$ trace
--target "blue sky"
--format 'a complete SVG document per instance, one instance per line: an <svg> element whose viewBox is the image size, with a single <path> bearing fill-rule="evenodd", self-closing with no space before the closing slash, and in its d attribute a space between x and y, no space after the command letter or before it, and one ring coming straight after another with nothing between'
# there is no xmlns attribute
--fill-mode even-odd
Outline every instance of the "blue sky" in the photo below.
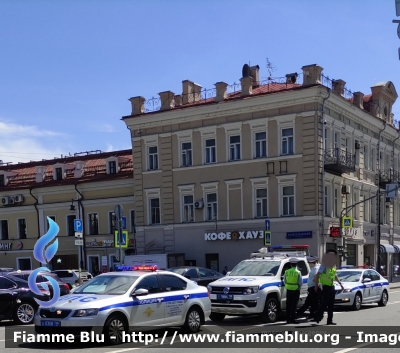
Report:
<svg viewBox="0 0 400 353"><path fill-rule="evenodd" d="M148 99L162 91L171 90L177 94L181 93L181 80L190 79L209 89L218 81L239 82L243 63L259 64L261 78L267 77L266 57L276 66L275 77L302 70L302 66L316 63L324 67L324 75L346 81L348 89L368 93L375 82L392 80L400 95L400 86L398 49L400 45L396 25L391 22L396 16L394 0L209 0L198 1L190 0L82 0L76 1L46 0L0 0L0 159L6 162L21 162L55 157L64 154L94 150L109 151L131 147L129 132L120 118L131 113L129 97L141 95ZM395 118L400 119L400 103L394 106Z"/></svg>

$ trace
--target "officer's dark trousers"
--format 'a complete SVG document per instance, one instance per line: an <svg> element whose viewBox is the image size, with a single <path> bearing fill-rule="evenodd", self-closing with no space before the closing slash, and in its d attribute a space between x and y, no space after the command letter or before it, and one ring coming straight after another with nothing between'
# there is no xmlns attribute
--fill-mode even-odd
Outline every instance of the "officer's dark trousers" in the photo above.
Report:
<svg viewBox="0 0 400 353"><path fill-rule="evenodd" d="M297 304L299 300L300 296L300 290L287 290L286 307L286 312L287 320L288 322L292 321L296 319L296 312Z"/></svg>
<svg viewBox="0 0 400 353"><path fill-rule="evenodd" d="M319 311L319 318L322 319L325 310L327 311L328 315L327 321L328 323L332 322L333 318L333 310L335 298L335 291L334 286L325 286L324 284L322 292L322 304Z"/></svg>
<svg viewBox="0 0 400 353"><path fill-rule="evenodd" d="M319 293L315 292L314 286L308 288L308 295L306 299L304 305L296 312L300 315L304 314L305 311L311 307L310 310L310 316L315 314L319 309L319 301L318 294Z"/></svg>

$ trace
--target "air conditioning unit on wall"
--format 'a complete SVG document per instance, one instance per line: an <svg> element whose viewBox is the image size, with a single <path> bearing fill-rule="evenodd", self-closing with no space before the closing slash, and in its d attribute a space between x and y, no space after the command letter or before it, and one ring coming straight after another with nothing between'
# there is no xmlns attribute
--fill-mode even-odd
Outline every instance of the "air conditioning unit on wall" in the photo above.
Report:
<svg viewBox="0 0 400 353"><path fill-rule="evenodd" d="M2 205L5 205L3 206L9 205L9 198L7 195L5 198L4 196L1 200Z"/></svg>
<svg viewBox="0 0 400 353"><path fill-rule="evenodd" d="M348 185L342 185L342 194L350 194L350 186Z"/></svg>
<svg viewBox="0 0 400 353"><path fill-rule="evenodd" d="M13 197L9 197L9 203L10 205L14 205L15 203L15 198Z"/></svg>
<svg viewBox="0 0 400 353"><path fill-rule="evenodd" d="M204 207L204 203L201 199L201 201L197 201L194 203L194 207L197 209L202 209Z"/></svg>
<svg viewBox="0 0 400 353"><path fill-rule="evenodd" d="M16 203L20 203L23 202L24 198L23 199L23 195L18 195L16 196L15 197L15 201Z"/></svg>

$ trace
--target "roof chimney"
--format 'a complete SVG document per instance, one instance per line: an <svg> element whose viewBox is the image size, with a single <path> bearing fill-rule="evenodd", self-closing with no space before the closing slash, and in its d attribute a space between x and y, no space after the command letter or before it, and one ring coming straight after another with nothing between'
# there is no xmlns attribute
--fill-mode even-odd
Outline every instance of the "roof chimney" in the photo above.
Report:
<svg viewBox="0 0 400 353"><path fill-rule="evenodd" d="M297 83L298 74L296 73L291 73L286 75L286 83L289 84L293 84Z"/></svg>
<svg viewBox="0 0 400 353"><path fill-rule="evenodd" d="M83 176L84 172L85 162L81 161L76 161L75 163L74 178L79 178Z"/></svg>
<svg viewBox="0 0 400 353"><path fill-rule="evenodd" d="M36 169L37 172L36 177L36 182L39 183L44 181L46 171L47 167L43 166L37 166Z"/></svg>
<svg viewBox="0 0 400 353"><path fill-rule="evenodd" d="M253 79L253 86L258 86L260 84L259 75L259 66L257 65L250 67L250 75Z"/></svg>
<svg viewBox="0 0 400 353"><path fill-rule="evenodd" d="M216 92L215 101L218 102L223 101L227 96L227 88L228 84L224 82L218 82L215 84L216 88Z"/></svg>
<svg viewBox="0 0 400 353"><path fill-rule="evenodd" d="M253 78L251 75L251 70L249 66L250 65L245 64L242 69L242 78L240 79L241 85L241 96L247 96L252 94Z"/></svg>
<svg viewBox="0 0 400 353"><path fill-rule="evenodd" d="M340 79L338 80L334 80L332 81L333 91L334 93L339 95L344 96L344 90L346 82Z"/></svg>
<svg viewBox="0 0 400 353"><path fill-rule="evenodd" d="M194 81L184 80L182 83L183 92L182 95L182 104L186 104L196 102L200 100L201 98L201 90L202 86L193 82Z"/></svg>
<svg viewBox="0 0 400 353"><path fill-rule="evenodd" d="M175 95L174 99L175 105L175 107L178 107L182 105L182 95Z"/></svg>
<svg viewBox="0 0 400 353"><path fill-rule="evenodd" d="M171 91L166 91L164 92L160 92L159 94L161 102L161 105L160 110L169 110L173 108L174 108L175 104L174 99L175 94Z"/></svg>
<svg viewBox="0 0 400 353"><path fill-rule="evenodd" d="M360 108L360 109L364 109L363 101L364 95L362 92L354 92L353 95L353 105L354 105Z"/></svg>
<svg viewBox="0 0 400 353"><path fill-rule="evenodd" d="M145 113L144 102L145 102L145 98L141 96L137 96L137 97L130 98L129 101L131 102L132 106L132 111L131 115L137 115Z"/></svg>
<svg viewBox="0 0 400 353"><path fill-rule="evenodd" d="M303 85L321 84L321 76L323 69L322 67L316 64L312 64L314 65L307 65L302 67L303 73Z"/></svg>

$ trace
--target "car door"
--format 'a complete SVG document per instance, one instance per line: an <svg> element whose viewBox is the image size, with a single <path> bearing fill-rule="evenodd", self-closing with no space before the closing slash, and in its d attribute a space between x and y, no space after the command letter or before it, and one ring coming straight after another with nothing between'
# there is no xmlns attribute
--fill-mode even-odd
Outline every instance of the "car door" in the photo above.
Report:
<svg viewBox="0 0 400 353"><path fill-rule="evenodd" d="M280 276L281 280L282 278L281 289L281 305L282 309L286 309L286 290L283 279L284 275L286 271L287 270L291 268L291 266L289 262L287 262L283 267Z"/></svg>
<svg viewBox="0 0 400 353"><path fill-rule="evenodd" d="M370 273L372 281L373 286L371 289L371 300L374 301L379 301L381 297L383 289L383 281L382 281L380 276L376 271L370 270Z"/></svg>
<svg viewBox="0 0 400 353"><path fill-rule="evenodd" d="M154 273L142 278L135 287L134 290L143 289L148 290L148 294L141 296L133 296L134 304L131 310L130 321L130 326L152 326L164 324L164 318L165 304L162 295L157 275Z"/></svg>
<svg viewBox="0 0 400 353"><path fill-rule="evenodd" d="M14 300L14 298L11 290L0 289L0 317L4 317L9 311L10 313ZM0 280L0 288L2 285L3 280L1 277Z"/></svg>
<svg viewBox="0 0 400 353"><path fill-rule="evenodd" d="M300 272L303 280L303 283L300 289L300 299L298 303L298 306L302 306L304 303L308 295L308 291L307 282L309 274L308 268L305 262L306 261L301 260L299 262L298 260L297 268Z"/></svg>
<svg viewBox="0 0 400 353"><path fill-rule="evenodd" d="M373 285L372 281L371 272L370 270L365 270L367 271L364 271L361 280L362 278L363 290L363 303L368 302L372 300L371 298L373 297L373 293L371 293L371 290L373 290ZM371 280L371 282L364 282L366 278Z"/></svg>
<svg viewBox="0 0 400 353"><path fill-rule="evenodd" d="M198 285L205 286L206 286L217 279L216 273L214 271L204 268L198 268L199 276L199 280L197 281Z"/></svg>
<svg viewBox="0 0 400 353"><path fill-rule="evenodd" d="M159 274L158 277L159 277L162 293L164 295L165 309L165 324L169 325L181 323L185 316L188 309L191 294L186 291L187 283L183 280L176 276L172 274Z"/></svg>

